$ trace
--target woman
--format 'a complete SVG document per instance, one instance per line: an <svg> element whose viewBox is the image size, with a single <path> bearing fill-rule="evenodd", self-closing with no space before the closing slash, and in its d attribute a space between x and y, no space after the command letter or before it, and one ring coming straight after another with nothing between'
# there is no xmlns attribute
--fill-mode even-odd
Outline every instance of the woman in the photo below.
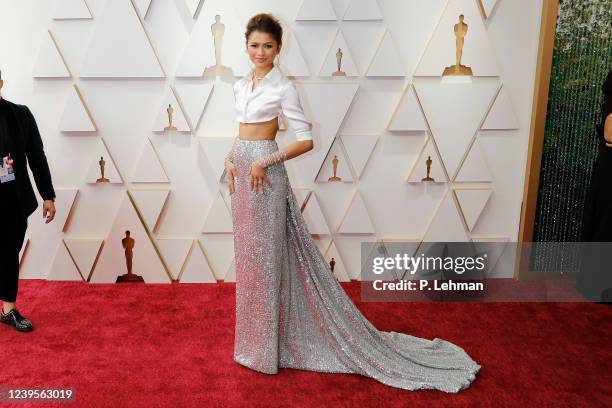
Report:
<svg viewBox="0 0 612 408"><path fill-rule="evenodd" d="M480 368L462 349L441 339L431 341L399 333L379 331L363 316L340 286L310 235L289 182L283 162L311 150L313 146L310 122L305 118L296 88L274 65L282 44L282 29L277 20L268 14L260 14L251 18L246 29L246 50L255 67L249 74L235 83L236 109L239 126L239 134L226 160L234 230L236 278L236 317L234 358L236 362L259 372L274 374L282 367L334 373L356 373L371 377L387 385L407 389L436 389L455 393L469 386ZM279 150L275 137L278 127L279 116L283 116L296 134L297 141Z"/></svg>
<svg viewBox="0 0 612 408"><path fill-rule="evenodd" d="M582 249L581 258L581 268L577 281L577 288L588 299L599 302L612 302L612 274L609 267L604 267L612 262L610 249L612 244L612 185L609 180L612 173L612 70L610 70L602 87L604 98L602 108L602 117L598 129L599 152L594 167L590 186L585 203L583 220L582 239L585 244Z"/></svg>

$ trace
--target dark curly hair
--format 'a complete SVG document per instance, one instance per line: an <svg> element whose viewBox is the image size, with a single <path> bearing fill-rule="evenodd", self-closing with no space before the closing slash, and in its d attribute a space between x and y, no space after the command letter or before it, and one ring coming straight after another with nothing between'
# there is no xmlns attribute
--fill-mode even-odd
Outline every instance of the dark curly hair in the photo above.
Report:
<svg viewBox="0 0 612 408"><path fill-rule="evenodd" d="M281 25L277 18L270 14L266 13L262 13L254 15L250 18L247 24L245 35L245 39L247 42L249 37L252 32L257 31L265 33L272 35L277 42L279 46L282 44L282 40L283 30Z"/></svg>

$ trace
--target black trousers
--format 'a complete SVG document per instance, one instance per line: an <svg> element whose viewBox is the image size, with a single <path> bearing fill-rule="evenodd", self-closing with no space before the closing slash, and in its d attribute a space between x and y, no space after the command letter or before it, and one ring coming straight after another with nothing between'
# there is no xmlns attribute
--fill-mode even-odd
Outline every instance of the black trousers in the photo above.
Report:
<svg viewBox="0 0 612 408"><path fill-rule="evenodd" d="M0 300L11 302L15 302L18 290L19 262L19 255L24 239L27 226L27 219L23 214L19 207L15 190L3 186L0 189Z"/></svg>

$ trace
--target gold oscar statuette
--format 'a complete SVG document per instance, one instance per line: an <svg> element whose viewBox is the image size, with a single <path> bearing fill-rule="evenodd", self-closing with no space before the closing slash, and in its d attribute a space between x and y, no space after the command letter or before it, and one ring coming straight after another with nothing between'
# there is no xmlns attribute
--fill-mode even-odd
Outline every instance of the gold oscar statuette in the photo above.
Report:
<svg viewBox="0 0 612 408"><path fill-rule="evenodd" d="M473 74L471 68L461 64L465 39L468 31L468 25L464 21L464 16L463 14L459 16L459 22L454 25L454 31L456 39L456 61L455 65L449 66L444 69L443 76L472 76Z"/></svg>
<svg viewBox="0 0 612 408"><path fill-rule="evenodd" d="M331 177L329 177L328 181L340 181L342 180L340 176L339 178L337 175L337 170L339 159L338 161L337 155L334 155L334 159L332 160L333 168L333 176Z"/></svg>
<svg viewBox="0 0 612 408"><path fill-rule="evenodd" d="M110 181L107 177L106 179L104 173L105 165L105 161L102 156L99 161L99 165L100 169L101 177L96 180L96 183L110 182Z"/></svg>
<svg viewBox="0 0 612 408"><path fill-rule="evenodd" d="M334 269L336 262L334 258L335 257L332 257L330 263L329 261L330 268L333 273Z"/></svg>
<svg viewBox="0 0 612 408"><path fill-rule="evenodd" d="M133 273L132 270L133 250L135 245L135 239L130 236L130 230L125 231L125 236L122 240L122 245L125 250L125 254L127 270L127 273L117 277L116 283L139 282L144 282L144 279L140 276Z"/></svg>
<svg viewBox="0 0 612 408"><path fill-rule="evenodd" d="M207 67L204 71L204 76L232 76L233 74L232 70L228 67L222 65L222 60L223 38L225 31L225 25L221 21L221 15L215 15L213 24L211 24L211 32L213 39L215 54L215 65Z"/></svg>
<svg viewBox="0 0 612 408"><path fill-rule="evenodd" d="M168 120L169 124L164 129L164 131L175 131L178 129L174 126L173 125L173 112L174 110L171 104L169 104L167 109L166 109L168 116Z"/></svg>
<svg viewBox="0 0 612 408"><path fill-rule="evenodd" d="M430 156L428 156L428 158L426 161L426 177L421 180L423 181L435 181L430 175L431 170L432 160Z"/></svg>
<svg viewBox="0 0 612 408"><path fill-rule="evenodd" d="M346 76L347 74L343 71L341 70L341 66L343 54L341 48L338 48L338 50L336 53L337 67L337 71L333 72L331 76Z"/></svg>

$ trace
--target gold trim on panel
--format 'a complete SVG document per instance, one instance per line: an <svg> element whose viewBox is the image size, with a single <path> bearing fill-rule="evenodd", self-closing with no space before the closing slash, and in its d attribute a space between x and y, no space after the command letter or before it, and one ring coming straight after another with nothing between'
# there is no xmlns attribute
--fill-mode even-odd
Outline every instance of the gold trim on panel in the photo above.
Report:
<svg viewBox="0 0 612 408"><path fill-rule="evenodd" d="M145 27L143 23L143 21L145 17L143 15L143 20L140 18L138 10L133 1L130 1L130 5L131 4L138 21L143 31L151 49L155 56L161 70L165 79L167 76L167 74L163 66L155 48ZM147 11L148 13L148 8Z"/></svg>
<svg viewBox="0 0 612 408"><path fill-rule="evenodd" d="M523 200L521 204L521 212L518 238L518 242L531 242L533 238L541 165L548 100L556 26L558 11L558 0L543 0L539 41L538 57L537 58L532 111L526 167L524 183ZM517 260L515 268L515 278L520 278L520 271L528 268L530 254L522 252L520 246L517 252Z"/></svg>
<svg viewBox="0 0 612 408"><path fill-rule="evenodd" d="M59 191L66 191L70 192L75 191L75 193L69 208L67 212L67 215L63 225L62 228L61 232L65 234L67 232L69 224L72 218L73 212L77 199L79 195L79 189L75 187L76 188L64 189L56 189Z"/></svg>
<svg viewBox="0 0 612 408"><path fill-rule="evenodd" d="M176 277L176 281L180 282L180 280L190 258L193 252L195 245L196 240L194 239L184 259L178 272Z"/></svg>
<svg viewBox="0 0 612 408"><path fill-rule="evenodd" d="M69 75L69 78L73 78L73 75L67 64L65 59L63 55L55 38L50 29L49 28L48 32L52 42L62 61Z"/></svg>
<svg viewBox="0 0 612 408"><path fill-rule="evenodd" d="M64 238L62 238L62 243L66 250L77 271L81 277L82 280L85 281L87 280L83 277L83 274L79 267L71 252L66 243Z"/></svg>
<svg viewBox="0 0 612 408"><path fill-rule="evenodd" d="M456 203L459 214L462 220L467 232L469 237L472 238L472 231L469 227L467 219L465 215L463 207L461 203L457 194L457 191L490 191L491 193L488 197L483 208L479 214L474 224L474 228L480 219L480 218L494 191L492 188L480 187L453 187L452 189L454 198Z"/></svg>
<svg viewBox="0 0 612 408"><path fill-rule="evenodd" d="M148 237L150 242L154 249L165 271L170 283L173 281L173 278L169 268L164 259L159 249L152 233L147 226L141 213L134 199L131 194L131 190L127 190L126 192L129 200L134 210L138 216L140 222Z"/></svg>
<svg viewBox="0 0 612 408"><path fill-rule="evenodd" d="M477 1L478 7L482 15L483 19L488 19L488 17L483 3L482 0L479 0Z"/></svg>
<svg viewBox="0 0 612 408"><path fill-rule="evenodd" d="M163 189L165 188L150 188L146 189L138 188L133 188L128 191L141 192L165 192L167 193L165 197L164 201L156 218L155 224L151 228L151 234L156 233L159 225L160 220L165 209L166 209L171 190L169 188ZM138 209L138 213L139 212L143 211L138 207L138 203L134 199L134 206Z"/></svg>
<svg viewBox="0 0 612 408"><path fill-rule="evenodd" d="M215 283L218 283L221 279L217 277L219 276L218 275L212 266L212 265L207 254L206 250L201 241L201 239L196 239L194 240L196 244L197 245L198 245L206 263L211 274L215 280ZM229 269L225 271L225 275L223 277L224 279L227 274ZM231 268L231 264L230 262L230 266Z"/></svg>
<svg viewBox="0 0 612 408"><path fill-rule="evenodd" d="M101 255L101 254L106 242L104 239L102 239L97 253L95 259L93 263L90 271L86 280L89 284L96 268Z"/></svg>
<svg viewBox="0 0 612 408"><path fill-rule="evenodd" d="M74 90L75 90L77 95L80 100L82 105L92 124L96 132L98 131L98 128L90 111L83 97L77 84L73 84Z"/></svg>

